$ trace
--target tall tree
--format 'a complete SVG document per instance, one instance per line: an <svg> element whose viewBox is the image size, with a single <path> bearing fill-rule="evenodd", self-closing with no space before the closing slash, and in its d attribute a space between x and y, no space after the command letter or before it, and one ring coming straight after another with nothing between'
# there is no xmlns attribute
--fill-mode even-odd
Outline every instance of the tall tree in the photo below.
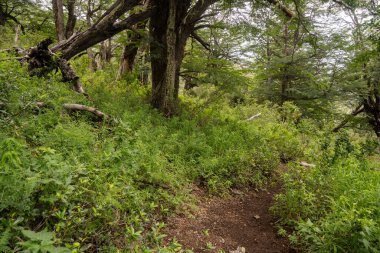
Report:
<svg viewBox="0 0 380 253"><path fill-rule="evenodd" d="M190 35L193 31L196 24L209 7L218 0L198 0L192 7L191 0L180 1L168 0L154 0L155 7L150 20L150 33L153 40L150 45L152 72L152 96L151 100L152 106L158 109L167 116L171 116L177 112L179 85L179 77L181 64L183 59L186 42Z"/></svg>
<svg viewBox="0 0 380 253"><path fill-rule="evenodd" d="M22 30L23 33L24 31L25 33L23 24L20 21L18 16L20 16L27 12L27 9L32 7L34 5L32 1L28 0L1 0L0 3L0 26L4 26L6 24L11 21L19 25Z"/></svg>
<svg viewBox="0 0 380 253"><path fill-rule="evenodd" d="M75 0L67 0L66 6L67 12L67 22L65 26L64 15L64 5L63 0L52 0L52 6L54 18L54 21L56 29L56 33L58 41L62 41L72 36L73 35L76 22L75 9Z"/></svg>
<svg viewBox="0 0 380 253"><path fill-rule="evenodd" d="M349 94L354 94L357 102L356 108L352 111L351 116L355 116L364 112L366 117L367 121L380 141L380 80L379 76L380 56L380 48L379 41L380 37L379 26L379 5L372 1L368 0L359 1L331 0L345 10L348 15L351 19L352 31L352 37L353 59L347 67L346 77L344 81L349 84L350 89L348 89ZM337 131L350 121L346 119L338 126L333 131Z"/></svg>

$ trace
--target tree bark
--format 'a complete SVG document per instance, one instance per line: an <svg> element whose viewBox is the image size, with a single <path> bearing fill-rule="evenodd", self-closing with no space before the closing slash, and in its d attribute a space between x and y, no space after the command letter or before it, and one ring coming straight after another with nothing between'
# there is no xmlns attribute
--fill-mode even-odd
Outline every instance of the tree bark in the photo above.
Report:
<svg viewBox="0 0 380 253"><path fill-rule="evenodd" d="M117 80L119 80L127 73L131 73L133 69L136 56L138 51L138 47L130 44L126 45L125 44L123 51L121 59L117 77Z"/></svg>
<svg viewBox="0 0 380 253"><path fill-rule="evenodd" d="M68 111L86 111L91 113L98 117L101 121L102 120L107 118L107 115L104 113L100 111L96 108L95 107L91 107L79 104L64 104L63 107Z"/></svg>
<svg viewBox="0 0 380 253"><path fill-rule="evenodd" d="M152 106L158 109L166 116L170 117L178 112L179 75L184 53L186 42L191 33L194 29L195 24L201 19L201 15L206 11L209 6L219 0L198 0L191 9L191 0L178 1L170 0L157 0L153 2L160 8L155 8L150 20L150 33L153 41L150 44L152 76L152 97L151 102Z"/></svg>
<svg viewBox="0 0 380 253"><path fill-rule="evenodd" d="M64 22L63 5L62 0L52 0L52 5L54 17L56 32L56 34L58 41L62 41L65 39Z"/></svg>
<svg viewBox="0 0 380 253"><path fill-rule="evenodd" d="M89 67L92 72L96 72L97 68L97 64L96 62L95 55L92 48L91 47L86 50L89 58ZM92 6L93 2L90 0L88 0L87 7L86 20L88 28L90 28L92 25L92 18L94 14L94 7Z"/></svg>
<svg viewBox="0 0 380 253"><path fill-rule="evenodd" d="M79 79L79 78L71 67L67 62L65 59L59 58L57 61L57 62L62 74L64 83L65 82L68 82L72 84L73 90L79 93L83 94L87 96L87 95L84 90L82 84Z"/></svg>
<svg viewBox="0 0 380 253"><path fill-rule="evenodd" d="M113 36L122 31L132 27L135 24L149 18L151 11L147 10L137 14L132 14L125 19L121 21L114 23L119 16L115 17L114 11L112 17L105 18L108 20L101 23L97 22L84 32L78 33L67 40L63 42L58 44L51 48L52 52L61 52L64 59L68 60L79 53L86 50L91 47Z"/></svg>
<svg viewBox="0 0 380 253"><path fill-rule="evenodd" d="M111 38L110 38L105 41L101 42L100 47L100 49L98 61L98 67L99 69L103 69L106 65L106 64L110 62L112 57L112 42Z"/></svg>
<svg viewBox="0 0 380 253"><path fill-rule="evenodd" d="M20 25L17 25L15 31L14 46L14 47L18 47L19 45L19 39L20 35L21 27Z"/></svg>
<svg viewBox="0 0 380 253"><path fill-rule="evenodd" d="M89 59L89 67L92 72L96 72L97 68L97 64L96 62L94 53L92 48L88 48L87 50L87 54Z"/></svg>
<svg viewBox="0 0 380 253"><path fill-rule="evenodd" d="M67 3L68 18L67 20L65 34L66 39L70 38L74 33L77 17L75 15L75 4L76 0L68 0Z"/></svg>
<svg viewBox="0 0 380 253"><path fill-rule="evenodd" d="M133 34L129 36L128 41L128 43L124 46L117 77L117 80L119 80L126 74L124 73L129 73L133 71L136 56L138 52L139 46L138 47L139 42L142 38L141 34L137 32L133 32ZM146 25L146 21L135 27L138 31L139 30L145 29Z"/></svg>

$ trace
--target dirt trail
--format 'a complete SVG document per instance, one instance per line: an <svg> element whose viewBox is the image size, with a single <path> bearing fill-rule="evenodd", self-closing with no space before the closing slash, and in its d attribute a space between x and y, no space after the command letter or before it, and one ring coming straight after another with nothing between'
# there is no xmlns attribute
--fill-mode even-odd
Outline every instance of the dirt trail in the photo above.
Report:
<svg viewBox="0 0 380 253"><path fill-rule="evenodd" d="M272 203L274 194L280 189L277 186L269 191L251 192L246 193L236 192L230 199L214 198L210 198L198 189L196 193L198 196L199 206L191 218L184 216L171 219L165 232L169 238L174 238L186 248L191 249L196 253L206 252L257 253L294 252L290 247L286 238L278 236L277 231L274 224L275 220L270 214L269 209ZM222 249L225 251L217 251Z"/></svg>

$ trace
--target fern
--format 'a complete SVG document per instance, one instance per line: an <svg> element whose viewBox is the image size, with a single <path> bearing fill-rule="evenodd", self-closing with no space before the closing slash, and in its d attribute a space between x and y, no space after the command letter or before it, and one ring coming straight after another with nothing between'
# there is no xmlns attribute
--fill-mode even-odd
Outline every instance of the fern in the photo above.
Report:
<svg viewBox="0 0 380 253"><path fill-rule="evenodd" d="M4 232L0 235L0 252L6 252L10 250L10 248L8 246L10 240L12 236L12 233L10 227L6 228Z"/></svg>

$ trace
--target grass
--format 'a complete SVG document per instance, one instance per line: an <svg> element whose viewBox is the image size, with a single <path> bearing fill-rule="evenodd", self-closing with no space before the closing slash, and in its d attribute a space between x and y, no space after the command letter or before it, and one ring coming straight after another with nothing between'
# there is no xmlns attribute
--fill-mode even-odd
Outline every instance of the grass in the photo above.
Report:
<svg viewBox="0 0 380 253"><path fill-rule="evenodd" d="M181 210L180 206L189 201L191 189L194 184L207 188L210 194L228 194L230 188L263 187L281 162L288 163L289 170L283 175L284 191L277 196L273 210L283 223L295 229L289 239L304 252L380 252L380 180L378 155L375 151L377 144L371 137L359 135L352 131L332 134L328 122L323 128L312 119L303 118L298 108L289 102L280 107L269 104L258 104L248 96L240 103L232 103L228 96L220 96L215 103L205 103L206 99L186 96L182 97L180 116L167 119L150 107L148 102L149 88L142 86L132 77L119 81L112 81L115 74L112 68L96 73L88 73L79 62L74 62L91 97L87 99L73 92L53 74L46 78L29 77L24 69L16 63L0 61L0 252L13 252L36 250L59 252L84 252L96 249L100 252L187 252L175 241L163 246L165 220ZM96 107L113 117L111 122L98 122L86 113L69 114L62 110L62 103L80 103ZM301 159L316 164L315 168L304 169L298 163ZM33 105L37 101L45 102L49 106L41 109ZM261 116L252 121L245 120L259 112ZM280 230L281 235L286 235L286 230Z"/></svg>
<svg viewBox="0 0 380 253"><path fill-rule="evenodd" d="M180 248L175 242L168 246L162 246L163 238L161 231L165 225L161 223L187 201L193 183L204 186L213 194L226 194L231 187L261 187L282 159L291 160L300 155L302 150L296 137L299 132L289 123L281 121L281 115L267 106L257 105L253 101L231 107L227 101L205 108L193 99L183 101L181 115L167 120L150 107L145 98L149 90L135 83L128 85L121 82L107 82L107 72L83 75L87 90L91 96L90 101L74 93L54 74L44 79L28 77L24 69L17 64L1 61L1 68L0 77L5 107L1 113L0 144L1 174L0 179L0 230L4 231L0 237L0 250L5 251L19 251L43 246L44 241L26 236L24 231L46 231L49 235L47 244L80 252L96 248L100 252L132 251L145 252L157 251L178 252ZM67 114L62 109L62 104L74 102L97 107L113 117L113 122L95 122L90 115L83 113ZM264 116L252 122L245 121L251 113L260 111ZM36 100L50 104L48 108L39 109L32 105ZM291 145L291 152L286 148Z"/></svg>

